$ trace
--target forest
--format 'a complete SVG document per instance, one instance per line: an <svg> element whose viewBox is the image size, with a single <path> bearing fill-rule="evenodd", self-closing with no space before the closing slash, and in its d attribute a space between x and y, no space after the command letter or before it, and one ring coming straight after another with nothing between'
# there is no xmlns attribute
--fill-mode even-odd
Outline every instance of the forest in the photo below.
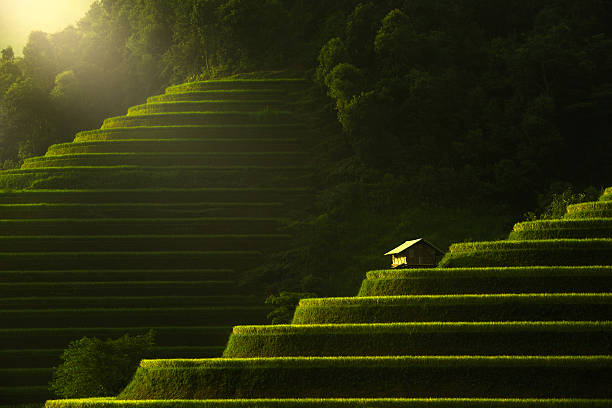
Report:
<svg viewBox="0 0 612 408"><path fill-rule="evenodd" d="M312 88L296 105L312 123L312 140L307 140L316 164L314 181L315 201L289 229L296 237L290 250L273 255L267 264L250 273L271 293L283 290L319 293L354 293L364 270L387 266L383 253L407 239L425 237L443 249L457 241L502 238L513 222L525 217L554 217L550 210L560 199L564 204L597 198L612 173L612 25L612 3L602 0L437 0L308 0L98 0L77 24L55 33L32 32L20 58L10 46L2 50L0 65L0 159L3 170L19 167L26 158L43 154L51 144L71 141L78 130L98 128L104 118L120 114L170 85L197 79L212 79L250 72L273 76L280 71L312 80Z"/></svg>

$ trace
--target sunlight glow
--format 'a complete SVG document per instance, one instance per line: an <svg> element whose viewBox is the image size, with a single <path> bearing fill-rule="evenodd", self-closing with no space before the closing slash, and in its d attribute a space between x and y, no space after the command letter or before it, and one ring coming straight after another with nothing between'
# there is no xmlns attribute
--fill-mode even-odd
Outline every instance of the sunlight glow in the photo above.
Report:
<svg viewBox="0 0 612 408"><path fill-rule="evenodd" d="M0 0L0 49L12 45L16 55L21 55L23 47L27 42L30 31L38 30L50 33L58 32L69 25L75 25L78 20L83 17L94 0Z"/></svg>

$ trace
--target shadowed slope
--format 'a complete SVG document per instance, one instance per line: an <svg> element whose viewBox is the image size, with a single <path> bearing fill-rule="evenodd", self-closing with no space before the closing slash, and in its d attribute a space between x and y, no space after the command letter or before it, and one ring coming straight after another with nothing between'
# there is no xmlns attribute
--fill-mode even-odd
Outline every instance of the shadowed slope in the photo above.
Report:
<svg viewBox="0 0 612 408"><path fill-rule="evenodd" d="M290 98L306 84L303 80L242 80L185 84L168 88L167 92L129 109L126 115L105 120L101 128L78 133L73 142L50 146L45 156L26 159L21 169L0 172L0 187L7 189L0 196L0 306L0 404L42 401L50 396L47 390L52 365L57 365L61 351L72 340L85 336L113 337L155 329L158 343L153 357L202 357L220 355L233 324L263 322L268 311L261 296L247 293L236 284L237 274L258 265L265 253L283 246L289 236L282 231L289 215L304 205L309 186L309 158L303 146L305 127L292 116Z"/></svg>
<svg viewBox="0 0 612 408"><path fill-rule="evenodd" d="M535 231L531 236L514 236L512 241L455 244L442 265L465 264L470 267L369 271L357 297L301 299L291 325L235 326L222 359L143 360L132 382L117 399L47 401L47 408L159 406L234 407L402 407L564 407L612 407L612 331L612 269L610 239L610 217L602 217L601 204L589 203L570 207L567 219L516 224L513 234ZM549 239L560 230L573 238ZM609 188L600 202L609 197Z"/></svg>

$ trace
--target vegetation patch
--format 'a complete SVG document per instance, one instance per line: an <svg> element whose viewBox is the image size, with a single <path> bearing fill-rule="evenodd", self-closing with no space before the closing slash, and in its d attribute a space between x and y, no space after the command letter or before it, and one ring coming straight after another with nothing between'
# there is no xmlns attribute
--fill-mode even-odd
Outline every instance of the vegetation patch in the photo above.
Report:
<svg viewBox="0 0 612 408"><path fill-rule="evenodd" d="M277 137L286 137L305 130L304 125L300 124L291 123L289 124L255 124L241 125L235 124L227 125L193 125L120 127L105 129L98 129L86 131L82 131L76 134L74 141L79 142L103 140L144 139L166 139L179 138L186 139L199 138L203 139L212 138L229 138L233 137L242 138Z"/></svg>
<svg viewBox="0 0 612 408"><path fill-rule="evenodd" d="M139 218L165 218L174 217L178 218L209 217L235 217L252 218L257 216L266 218L270 218L281 213L284 207L281 202L232 202L220 203L203 202L199 203L107 203L93 204L69 203L42 203L20 204L0 204L0 209L5 219L18 219L65 218L126 218L130 219Z"/></svg>
<svg viewBox="0 0 612 408"><path fill-rule="evenodd" d="M89 399L59 400L48 400L45 405L46 408L177 408L291 408L316 408L320 407L341 408L363 407L368 408L388 407L425 408L489 408L493 407L508 408L525 408L529 407L546 408L609 408L609 401L605 400L583 399L482 399L458 398L406 399L394 398L359 399L355 398L335 399L311 398L296 399L292 398L282 399L244 399L218 400L131 400L92 398Z"/></svg>
<svg viewBox="0 0 612 408"><path fill-rule="evenodd" d="M490 398L496 394L514 398L584 398L587 390L591 398L608 398L612 395L607 378L612 374L612 357L523 357L519 356L487 357L481 356L379 357L308 357L165 360L143 360L133 380L119 396L120 399L168 399L240 398L247 395L251 398L330 398L413 397L418 398L439 397Z"/></svg>
<svg viewBox="0 0 612 408"><path fill-rule="evenodd" d="M299 195L307 193L309 189L302 187L293 188L285 187L277 188L273 187L239 188L215 187L217 188L142 188L120 189L105 188L95 189L77 189L73 190L57 189L8 190L0 194L0 204L39 203L184 203L203 202L254 201L263 201L286 202L289 197L299 198Z"/></svg>
<svg viewBox="0 0 612 408"><path fill-rule="evenodd" d="M441 323L346 324L249 326L235 326L223 355L225 357L333 356L458 355L603 355L609 352L609 339L612 334L612 323L580 322L513 322Z"/></svg>
<svg viewBox="0 0 612 408"><path fill-rule="evenodd" d="M244 101L236 100L201 100L197 101L177 101L149 102L145 104L133 106L128 109L128 116L152 114L156 113L177 112L212 112L216 111L225 112L254 112L269 109L277 110L284 107L286 103L280 100L248 100Z"/></svg>
<svg viewBox="0 0 612 408"><path fill-rule="evenodd" d="M117 327L100 327L60 328L56 327L46 328L0 328L0 344L3 349L32 349L41 347L62 349L71 341L85 336L102 338L119 337L127 333L133 335L144 334L150 329L155 331L158 344L163 345L178 345L179 341L184 346L216 346L225 343L231 331L231 326L221 326L196 324L189 326L177 326L170 324L158 326L147 325L143 327L141 323L135 326Z"/></svg>
<svg viewBox="0 0 612 408"><path fill-rule="evenodd" d="M307 85L306 80L297 78L293 79L280 79L271 78L269 79L225 79L190 82L172 86L166 88L165 92L169 94L209 90L248 89L282 89L286 90L289 87L303 87Z"/></svg>
<svg viewBox="0 0 612 408"><path fill-rule="evenodd" d="M257 251L159 251L127 252L98 251L94 252L28 252L12 253L0 252L0 261L6 269L15 270L40 270L42 264L48 270L60 270L84 268L93 270L150 268L159 270L166 269L193 269L205 265L211 268L220 268L231 267L237 269L251 267L261 260L261 252Z"/></svg>
<svg viewBox="0 0 612 408"><path fill-rule="evenodd" d="M224 152L239 151L243 152L270 151L285 151L300 150L297 145L298 140L294 138L263 138L251 139L237 138L215 139L211 138L203 139L137 139L88 141L51 145L47 151L46 156L69 154L88 153L111 153L148 152L152 153L169 152L187 153L204 152Z"/></svg>
<svg viewBox="0 0 612 408"><path fill-rule="evenodd" d="M612 266L593 266L559 267L541 266L537 267L464 268L446 268L387 270L369 271L362 283L358 296L382 296L444 294L541 293L581 293L612 292Z"/></svg>
<svg viewBox="0 0 612 408"><path fill-rule="evenodd" d="M212 288L207 292L205 287L200 286L200 282L194 282L194 284L201 287L201 295L166 296L168 295L151 296L147 294L140 296L91 296L85 297L81 296L15 297L0 299L0 309L48 309L53 308L62 309L73 308L77 309L92 308L144 308L153 305L157 307L170 307L177 308L181 307L226 306L251 304L255 306L261 306L262 299L258 296L246 294L218 294L215 290L215 283L221 282L211 282ZM169 287L174 281L168 283Z"/></svg>
<svg viewBox="0 0 612 408"><path fill-rule="evenodd" d="M235 323L262 322L269 307L240 306L233 305L229 306L160 308L153 307L141 308L59 309L33 310L0 310L0 320L6 328L22 328L35 327L44 328L77 326L110 327L128 327L135 326L144 322L148 325L163 325L169 322L178 326L188 326L204 322L211 325L222 325L230 322Z"/></svg>
<svg viewBox="0 0 612 408"><path fill-rule="evenodd" d="M437 296L392 296L302 299L294 315L293 324L354 323L444 321L514 321L565 320L608 320L612 309L612 295L608 294L501 294L499 295L459 295Z"/></svg>
<svg viewBox="0 0 612 408"><path fill-rule="evenodd" d="M274 218L238 217L214 217L180 218L78 218L6 219L0 220L0 235L8 236L37 234L42 235L114 235L119 231L128 231L127 235L174 234L226 234L275 233L286 220Z"/></svg>
<svg viewBox="0 0 612 408"><path fill-rule="evenodd" d="M226 90L219 90L197 91L174 93L169 93L147 97L147 103L181 101L211 101L215 100L226 101L230 100L235 101L251 101L266 100L284 98L286 91L282 89L230 89Z"/></svg>
<svg viewBox="0 0 612 408"><path fill-rule="evenodd" d="M295 119L290 112L286 111L263 110L256 112L242 112L238 111L214 112L193 112L171 113L152 113L144 115L124 116L112 117L104 120L101 129L105 129L123 127L146 126L165 126L188 125L206 125L239 124L243 125L250 124L295 124Z"/></svg>
<svg viewBox="0 0 612 408"><path fill-rule="evenodd" d="M608 238L612 237L612 219L600 218L589 218L591 219L561 220L540 220L515 224L513 230L509 236L509 240L524 240L543 239L547 240L563 238Z"/></svg>
<svg viewBox="0 0 612 408"><path fill-rule="evenodd" d="M499 241L487 242L474 242L455 244L451 245L448 252L438 265L442 267L470 267L493 266L518 266L563 265L569 266L576 265L606 265L609 261L609 255L612 250L612 239L556 239L552 240Z"/></svg>
<svg viewBox="0 0 612 408"><path fill-rule="evenodd" d="M285 234L203 234L198 235L188 234L140 235L136 234L124 235L92 235L52 236L0 236L0 244L3 251L8 252L31 252L33 248L45 248L45 251L60 251L68 249L75 252L80 251L112 250L121 251L165 251L176 250L180 251L213 250L231 250L238 248L245 250L256 250L261 251L274 249L286 242L292 236Z"/></svg>
<svg viewBox="0 0 612 408"><path fill-rule="evenodd" d="M84 282L80 281L74 282L32 282L0 283L0 287L7 296L19 298L28 296L32 297L55 296L59 297L66 296L111 296L129 296L135 293L146 293L152 296L158 295L162 296L169 291L179 291L185 296L206 293L226 294L235 293L235 284L232 280L212 281L175 281L171 280L161 281L152 281L144 279L132 281L111 281L107 280L102 281ZM168 280L172 276L166 276Z"/></svg>
<svg viewBox="0 0 612 408"><path fill-rule="evenodd" d="M288 152L271 151L273 152L230 152L224 153L220 152L196 153L136 153L132 152L120 153L99 153L67 154L29 158L23 163L23 168L76 166L111 166L115 165L164 166L204 166L208 165L235 166L255 165L266 166L287 166L304 165L307 158L306 153L292 151Z"/></svg>
<svg viewBox="0 0 612 408"><path fill-rule="evenodd" d="M612 217L612 202L608 201L598 201L596 202L590 202L574 204L567 207L567 212L563 217L569 219L590 218L608 218Z"/></svg>

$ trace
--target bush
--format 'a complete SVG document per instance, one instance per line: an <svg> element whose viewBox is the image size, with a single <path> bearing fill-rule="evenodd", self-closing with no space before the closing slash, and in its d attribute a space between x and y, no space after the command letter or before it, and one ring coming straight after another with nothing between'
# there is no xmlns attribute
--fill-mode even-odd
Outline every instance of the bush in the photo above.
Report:
<svg viewBox="0 0 612 408"><path fill-rule="evenodd" d="M61 357L64 362L55 368L50 388L54 393L65 398L92 397L112 396L117 394L127 385L137 368L140 360L150 355L154 344L154 333L150 330L147 334L131 336L127 334L117 339L101 340L95 337L91 338L85 337L70 343L63 353Z"/></svg>
<svg viewBox="0 0 612 408"><path fill-rule="evenodd" d="M312 298L318 296L314 293L295 292L281 291L278 296L274 295L269 295L265 302L266 304L274 306L274 310L267 315L267 318L270 319L273 324L291 323L295 309L302 298Z"/></svg>

